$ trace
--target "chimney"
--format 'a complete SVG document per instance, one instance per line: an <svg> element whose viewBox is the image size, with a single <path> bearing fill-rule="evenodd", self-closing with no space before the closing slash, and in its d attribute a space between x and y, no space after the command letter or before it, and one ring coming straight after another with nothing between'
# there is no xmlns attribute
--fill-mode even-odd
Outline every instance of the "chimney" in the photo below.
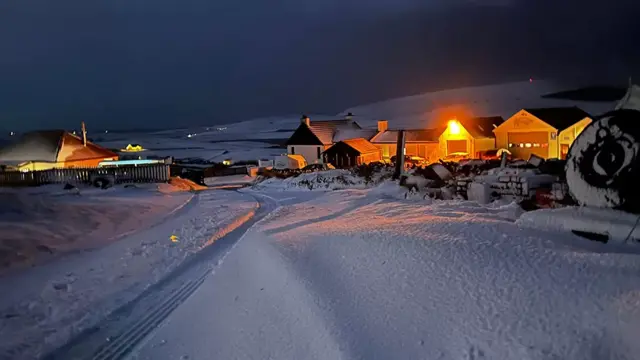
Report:
<svg viewBox="0 0 640 360"><path fill-rule="evenodd" d="M388 130L388 121L386 120L378 120L377 125L378 132L382 132Z"/></svg>
<svg viewBox="0 0 640 360"><path fill-rule="evenodd" d="M345 116L345 120L352 120L353 118L353 114L350 112Z"/></svg>
<svg viewBox="0 0 640 360"><path fill-rule="evenodd" d="M84 122L82 122L81 125L83 140L83 145L86 146L87 144L86 127Z"/></svg>
<svg viewBox="0 0 640 360"><path fill-rule="evenodd" d="M303 123L307 125L308 126L310 126L310 118L306 115L302 115L301 119L301 123Z"/></svg>

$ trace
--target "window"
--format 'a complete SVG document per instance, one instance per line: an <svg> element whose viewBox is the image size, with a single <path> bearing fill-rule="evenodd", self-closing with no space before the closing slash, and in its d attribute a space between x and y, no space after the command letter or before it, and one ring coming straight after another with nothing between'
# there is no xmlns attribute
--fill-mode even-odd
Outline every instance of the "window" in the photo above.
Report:
<svg viewBox="0 0 640 360"><path fill-rule="evenodd" d="M317 158L320 159L321 157L321 147L317 147Z"/></svg>
<svg viewBox="0 0 640 360"><path fill-rule="evenodd" d="M291 154L295 154L295 147L292 146L291 149Z"/></svg>

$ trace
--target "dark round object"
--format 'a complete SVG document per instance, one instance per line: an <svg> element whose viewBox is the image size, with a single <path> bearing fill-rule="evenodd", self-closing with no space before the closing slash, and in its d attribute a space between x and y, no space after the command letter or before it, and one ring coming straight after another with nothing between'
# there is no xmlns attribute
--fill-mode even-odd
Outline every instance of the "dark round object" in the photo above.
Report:
<svg viewBox="0 0 640 360"><path fill-rule="evenodd" d="M584 129L575 140L569 149L566 166L567 183L571 194L580 205L615 208L640 214L640 111L624 109L608 113L595 120Z"/></svg>

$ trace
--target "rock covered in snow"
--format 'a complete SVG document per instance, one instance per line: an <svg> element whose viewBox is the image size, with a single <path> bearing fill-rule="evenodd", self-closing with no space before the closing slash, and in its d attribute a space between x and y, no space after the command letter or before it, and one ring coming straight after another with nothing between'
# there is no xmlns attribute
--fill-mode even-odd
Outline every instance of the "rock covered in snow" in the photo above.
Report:
<svg viewBox="0 0 640 360"><path fill-rule="evenodd" d="M475 182L470 183L468 188L467 193L468 200L475 201L481 204L488 204L491 200L491 193L492 191L490 185L487 183Z"/></svg>

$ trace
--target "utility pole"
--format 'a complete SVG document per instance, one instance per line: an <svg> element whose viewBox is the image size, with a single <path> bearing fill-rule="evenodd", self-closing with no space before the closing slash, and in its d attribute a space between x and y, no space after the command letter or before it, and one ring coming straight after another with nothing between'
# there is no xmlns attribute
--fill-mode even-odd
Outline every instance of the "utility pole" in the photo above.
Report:
<svg viewBox="0 0 640 360"><path fill-rule="evenodd" d="M82 133L83 139L83 146L85 146L86 148L87 143L86 128L84 120L81 124Z"/></svg>
<svg viewBox="0 0 640 360"><path fill-rule="evenodd" d="M396 156L395 171L392 179L399 179L401 174L403 173L404 167L404 161L405 155L404 151L405 147L405 130L399 130L398 133L396 149Z"/></svg>

